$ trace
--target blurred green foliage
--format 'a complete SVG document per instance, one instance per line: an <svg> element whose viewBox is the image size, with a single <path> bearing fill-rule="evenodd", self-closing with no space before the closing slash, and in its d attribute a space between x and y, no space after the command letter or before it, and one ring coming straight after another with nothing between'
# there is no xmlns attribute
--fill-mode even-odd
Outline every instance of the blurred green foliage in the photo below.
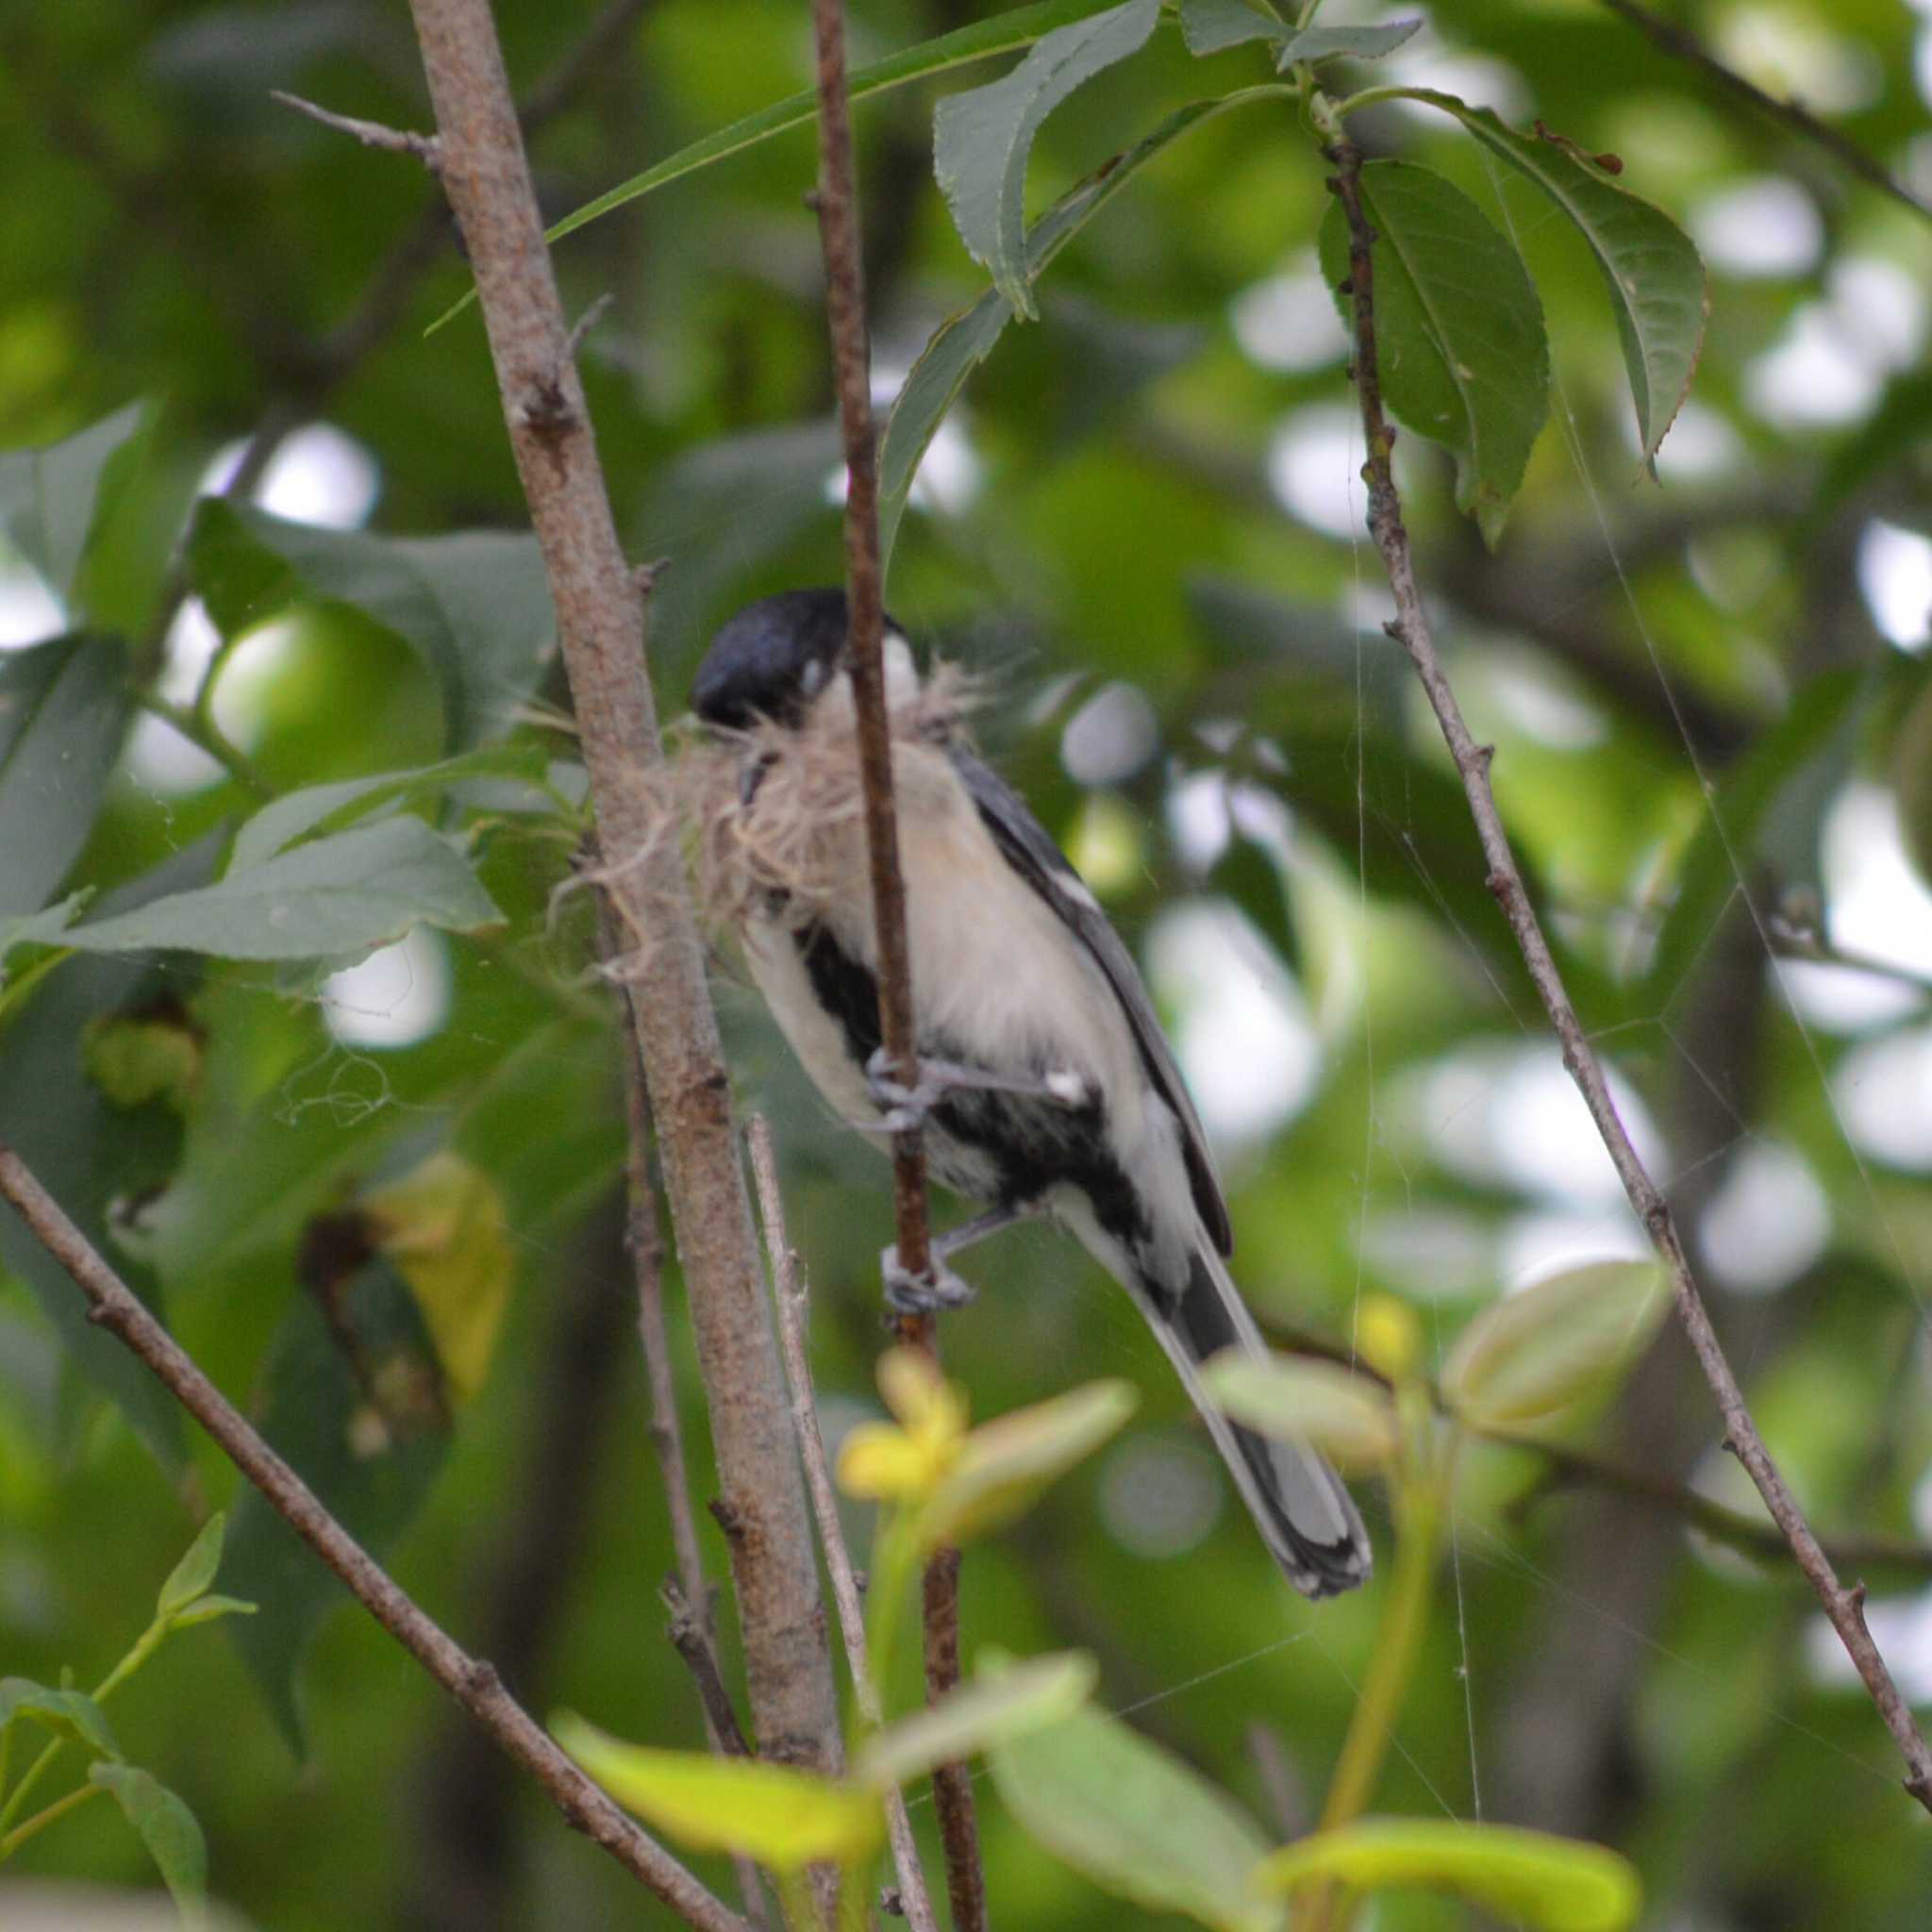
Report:
<svg viewBox="0 0 1932 1932"><path fill-rule="evenodd" d="M14 952L0 991L0 1125L225 1389L291 1440L327 1424L403 1582L541 1709L566 1703L626 1738L691 1746L703 1730L655 1583L671 1565L627 1307L615 1193L623 1143L587 894L561 890L581 827L563 699L483 337L473 312L424 339L468 282L429 187L409 163L360 149L266 97L287 88L347 112L425 127L428 109L403 13L369 0L99 0L0 20L0 159L9 187L0 337L0 610L61 601L0 660L0 922L131 914L146 901L227 883L237 827L275 797L292 855L393 826L477 893L378 984L329 976L347 958ZM1914 891L1885 815L1924 865L1927 696L1910 540L1932 531L1925 222L1586 0L1441 0L1425 30L1360 83L1391 75L1491 104L1512 127L1542 120L1707 246L1712 313L1690 408L1642 476L1623 351L1597 264L1536 190L1441 116L1385 106L1352 121L1369 150L1451 179L1524 249L1556 378L1551 420L1493 555L1455 509L1452 462L1415 437L1397 446L1418 569L1503 807L1589 1024L1643 1124L1770 1440L1822 1528L1908 1539L1924 1519L1925 1007L1932 957L1861 976L1857 1018L1767 953L1870 948L1874 893L1904 917ZM1290 100L1191 126L1134 174L1033 285L1038 324L1009 326L968 383L897 537L892 603L908 628L998 681L982 734L1140 947L1225 1143L1241 1279L1267 1321L1346 1342L1369 1290L1410 1298L1438 1367L1477 1310L1550 1260L1614 1259L1631 1231L1601 1180L1571 1157L1561 1086L1444 758L1380 628L1388 608L1366 539L1324 507L1358 463L1333 304L1316 271L1325 169ZM1816 1642L1816 1616L1790 1570L1695 1538L1656 1501L1565 1485L1544 1457L1472 1447L1380 1810L1539 1824L1627 1853L1652 1901L1646 1924L1892 1929L1932 1909L1932 1859L1869 1705ZM969 1270L985 1288L949 1322L946 1364L989 1416L1107 1374L1138 1384L1132 1425L1029 1516L974 1549L964 1572L967 1648L1080 1647L1101 1669L1097 1699L1210 1773L1277 1836L1307 1823L1356 1710L1385 1586L1312 1609L1287 1595L1237 1510L1133 1311L1067 1242L1040 1228L1008 1235ZM618 210L559 244L567 300L617 297L583 352L619 522L639 560L669 558L653 602L652 668L661 710L678 709L710 629L747 598L840 569L817 242L802 127ZM116 1702L115 1731L207 1834L212 1893L275 1928L660 1923L663 1916L481 1748L415 1669L358 1612L327 1616L291 1682L305 1757L235 1645L190 1642ZM195 1522L235 1481L0 1216L0 1675L57 1681L117 1651ZM634 9L533 139L552 219L809 81L804 8L778 0L666 0ZM751 997L720 976L741 1091L770 1110L813 1290L815 1366L829 1426L875 1413L876 1253L890 1234L875 1154L827 1129ZM1924 187L1920 18L1896 0L1687 5L1674 15L1775 93L1798 92L1867 153ZM883 94L858 110L875 358L884 377L982 296L931 174L934 100L998 67ZM376 1252L363 1217L384 1190L453 1155L492 1191L516 1280L480 1389L449 1401L407 1269ZM1041 129L1026 177L1035 216L1190 101L1275 78L1254 42L1196 59L1169 18ZM1709 1402L1667 1327L1615 1409L1580 1441L1665 1479L1747 1500L1724 1466ZM313 526L319 465L298 439L262 508L192 495L219 452L325 420L374 466L369 528ZM1002 1925L1114 1926L1122 1914L1022 1836L983 1783L982 1831ZM151 1884L135 1834L81 1816L22 1847L17 1867ZM854 0L856 65L991 16L958 0ZM580 44L591 6L501 9L507 55L527 92ZM1924 1565L1870 1569L1875 1618L1910 1684ZM184 588L206 603L220 669L206 704L166 619ZM709 1491L697 1384L673 1273L674 1339L701 1498ZM308 1557L272 1548L252 1596L319 1599ZM1457 1907L1406 1899L1377 1924L1406 1932L1460 1924ZM380 1010L422 996L432 1029L378 1044ZM183 723L225 758L180 774ZM1133 729L1083 707L1133 687ZM1199 926L1174 915L1231 901L1244 923Z"/></svg>

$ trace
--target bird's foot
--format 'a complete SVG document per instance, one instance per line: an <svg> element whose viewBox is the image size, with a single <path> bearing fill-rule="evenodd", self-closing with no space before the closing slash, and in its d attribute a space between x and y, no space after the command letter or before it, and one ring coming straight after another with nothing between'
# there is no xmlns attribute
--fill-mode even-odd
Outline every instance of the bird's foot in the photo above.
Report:
<svg viewBox="0 0 1932 1932"><path fill-rule="evenodd" d="M870 1096L882 1112L877 1126L882 1131L896 1133L923 1127L934 1105L958 1091L993 1091L1044 1099L1075 1111L1092 1103L1094 1088L1086 1076L1070 1068L1053 1068L1042 1075L1009 1074L954 1062L922 1058L917 1063L918 1078L910 1087L897 1077L891 1057L881 1046L868 1058L865 1072Z"/></svg>
<svg viewBox="0 0 1932 1932"><path fill-rule="evenodd" d="M975 1290L935 1256L924 1273L916 1274L901 1266L895 1243L882 1251L881 1263L885 1301L893 1313L907 1315L933 1314L965 1306L974 1298Z"/></svg>

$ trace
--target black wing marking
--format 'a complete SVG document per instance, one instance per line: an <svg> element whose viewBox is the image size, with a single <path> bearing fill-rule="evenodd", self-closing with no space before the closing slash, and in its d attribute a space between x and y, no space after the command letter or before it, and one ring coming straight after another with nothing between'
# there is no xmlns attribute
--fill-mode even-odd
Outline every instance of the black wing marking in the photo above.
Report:
<svg viewBox="0 0 1932 1932"><path fill-rule="evenodd" d="M1181 1124L1184 1157L1197 1211L1219 1254L1232 1253L1232 1230L1223 1192L1200 1123L1157 1015L1130 953L1057 844L1014 790L974 754L955 744L948 755L1007 862L1040 894L1088 950L1110 984L1128 1021L1150 1079Z"/></svg>

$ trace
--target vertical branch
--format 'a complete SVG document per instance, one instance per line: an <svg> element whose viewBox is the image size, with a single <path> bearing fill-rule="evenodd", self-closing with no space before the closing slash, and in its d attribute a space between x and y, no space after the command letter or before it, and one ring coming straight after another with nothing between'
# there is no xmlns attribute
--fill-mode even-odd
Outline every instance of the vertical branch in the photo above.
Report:
<svg viewBox="0 0 1932 1932"><path fill-rule="evenodd" d="M826 281L826 299L848 484L844 526L851 658L873 889L882 1041L899 1080L916 1086L918 1066L903 874L899 863L890 740L882 665L882 585L868 346L845 57L843 0L813 0L820 140L817 202ZM985 1923L984 1885L970 1781L962 1766L946 1766L935 1773L934 1789L957 1932L981 1932ZM941 1549L931 1557L924 1581L928 1696L941 1695L958 1682L958 1553ZM899 1262L916 1275L930 1268L924 1157L917 1129L893 1137L894 1198ZM926 1316L901 1319L901 1337L937 1357L936 1324Z"/></svg>
<svg viewBox="0 0 1932 1932"><path fill-rule="evenodd" d="M1399 615L1385 627L1410 656L1458 772L1490 871L1488 884L1503 910L1559 1041L1564 1065L1583 1096L1629 1200L1667 1271L1677 1314L1720 1408L1726 1446L1745 1467L1848 1653L1908 1767L1906 1790L1932 1812L1932 1756L1865 1623L1863 1584L1842 1585L1757 1429L1702 1298L1667 1202L1641 1162L1612 1100L1604 1071L1581 1025L1530 901L1493 796L1489 774L1493 748L1475 743L1441 664L1420 594L1390 459L1394 436L1382 407L1374 331L1372 246L1374 237L1359 193L1360 155L1319 96L1312 105L1336 172L1329 184L1347 218L1354 325L1354 370L1365 436L1370 529L1384 562Z"/></svg>
<svg viewBox="0 0 1932 1932"><path fill-rule="evenodd" d="M782 1349L791 1389L792 1419L827 1567L859 1717L869 1728L880 1725L884 1716L871 1674L864 1612L858 1581L844 1538L820 1427L808 1353L808 1289L787 1233L782 1197L769 1129L761 1115L752 1116L747 1134L778 1316ZM903 1795L895 1788L888 1797L888 1821L902 1905L914 1932L938 1932Z"/></svg>
<svg viewBox="0 0 1932 1932"><path fill-rule="evenodd" d="M785 1421L785 1402L698 937L675 841L663 837L648 804L648 779L663 760L643 666L643 612L617 537L487 0L411 0L436 116L439 171L472 260L512 446L550 580L613 902L628 939L651 937L651 997L632 1005L706 1381L758 1742L764 1754L829 1773L841 1760L835 1693L803 1490Z"/></svg>

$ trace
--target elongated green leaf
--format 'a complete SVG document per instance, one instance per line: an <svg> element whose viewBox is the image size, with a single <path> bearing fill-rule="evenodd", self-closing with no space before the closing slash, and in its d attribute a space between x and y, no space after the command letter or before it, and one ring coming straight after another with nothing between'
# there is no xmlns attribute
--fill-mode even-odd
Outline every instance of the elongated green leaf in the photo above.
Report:
<svg viewBox="0 0 1932 1932"><path fill-rule="evenodd" d="M1311 1884L1340 1885L1357 1892L1421 1888L1457 1893L1509 1920L1551 1932L1622 1932L1634 1924L1642 1902L1640 1882L1629 1861L1604 1847L1515 1827L1441 1820L1371 1819L1304 1839L1271 1855L1258 1874L1263 1885L1283 1893Z"/></svg>
<svg viewBox="0 0 1932 1932"><path fill-rule="evenodd" d="M40 912L0 921L0 964L14 947L29 944L57 945L65 931L80 914L92 896L91 891L83 889L75 891Z"/></svg>
<svg viewBox="0 0 1932 1932"><path fill-rule="evenodd" d="M534 786L545 781L549 758L541 746L489 746L433 765L307 788L276 798L247 820L237 834L227 870L229 877L260 864L309 832L336 832L378 808L394 804L416 805L437 796L451 786L476 777L513 778Z"/></svg>
<svg viewBox="0 0 1932 1932"><path fill-rule="evenodd" d="M1543 1419L1590 1397L1607 1394L1656 1332L1669 1304L1661 1264L1644 1260L1596 1263L1565 1271L1489 1306L1466 1327L1443 1366L1440 1382L1444 1402L1457 1418L1477 1430L1507 1430Z"/></svg>
<svg viewBox="0 0 1932 1932"><path fill-rule="evenodd" d="M1125 4L1046 34L1016 68L998 81L948 96L935 112L935 175L967 251L991 271L995 285L1017 314L1031 319L1036 313L1029 287L1024 200L1024 177L1033 140L1048 114L1085 82L1134 54L1149 39L1159 17L1159 0L1125 0Z"/></svg>
<svg viewBox="0 0 1932 1932"><path fill-rule="evenodd" d="M327 958L367 952L424 923L464 932L499 923L502 917L458 848L414 817L404 816L303 844L203 888L155 901L135 912L70 927L60 943L91 953L177 949L244 959Z"/></svg>
<svg viewBox="0 0 1932 1932"><path fill-rule="evenodd" d="M58 1737L108 1759L119 1759L122 1755L102 1708L93 1699L77 1690L43 1686L23 1676L0 1677L0 1726L24 1716Z"/></svg>
<svg viewBox="0 0 1932 1932"><path fill-rule="evenodd" d="M0 919L35 913L64 878L89 836L125 731L132 705L126 690L126 648L118 637L75 636L0 656Z"/></svg>
<svg viewBox="0 0 1932 1932"><path fill-rule="evenodd" d="M1254 1429L1313 1446L1346 1470L1374 1471L1391 1461L1400 1447L1400 1431L1394 1406L1381 1386L1335 1363L1286 1357L1261 1360L1241 1350L1228 1350L1205 1366L1203 1386L1222 1410Z"/></svg>
<svg viewBox="0 0 1932 1932"><path fill-rule="evenodd" d="M196 1598L175 1613L173 1621L175 1628L182 1629L232 1615L253 1616L258 1612L259 1605L220 1593L210 1593Z"/></svg>
<svg viewBox="0 0 1932 1932"><path fill-rule="evenodd" d="M1652 1018L1668 1013L1698 965L1727 906L1743 888L1739 868L1749 870L1759 855L1760 841L1784 800L1801 787L1818 765L1851 758L1859 722L1878 688L1863 672L1851 670L1821 674L1797 691L1784 718L1761 735L1749 753L1727 771L1678 866L1674 898L1659 928L1648 973L1631 993L1631 1013Z"/></svg>
<svg viewBox="0 0 1932 1932"><path fill-rule="evenodd" d="M1540 301L1514 246L1461 191L1430 170L1407 162L1379 160L1361 169L1360 189L1365 213L1376 231L1373 251L1374 317L1381 386L1386 404L1405 425L1451 449L1457 458L1457 506L1475 517L1487 541L1494 547L1547 412L1550 367ZM1338 291L1350 274L1349 229L1339 201L1324 218L1319 245L1324 276ZM1338 295L1345 324L1352 326L1351 298Z"/></svg>
<svg viewBox="0 0 1932 1932"><path fill-rule="evenodd" d="M1200 58L1240 44L1260 39L1286 40L1291 31L1284 21L1251 0L1180 0L1179 18L1184 41L1190 51Z"/></svg>
<svg viewBox="0 0 1932 1932"><path fill-rule="evenodd" d="M1116 1432L1137 1406L1138 1394L1127 1383L1111 1380L1092 1382L1060 1396L1001 1416L969 1432L958 1460L924 1505L919 1523L920 1541L927 1549L968 1539L1013 1520L1046 1488Z"/></svg>
<svg viewBox="0 0 1932 1932"><path fill-rule="evenodd" d="M1455 116L1479 142L1537 183L1571 219L1590 245L1607 284L1631 386L1644 458L1653 458L1690 389L1699 358L1709 309L1704 265L1691 240L1663 212L1611 180L1566 142L1510 129L1491 109L1473 108L1452 95L1417 88L1410 94Z"/></svg>
<svg viewBox="0 0 1932 1932"><path fill-rule="evenodd" d="M194 1924L207 1890L207 1848L198 1824L183 1800L146 1772L131 1765L97 1762L90 1768L90 1781L110 1791L141 1836L178 1909Z"/></svg>
<svg viewBox="0 0 1932 1932"><path fill-rule="evenodd" d="M1277 65L1284 70L1296 63L1315 63L1339 57L1369 61L1385 57L1407 42L1424 24L1419 17L1374 25L1309 27L1285 40L1276 56Z"/></svg>
<svg viewBox="0 0 1932 1932"><path fill-rule="evenodd" d="M1248 1878L1268 1852L1267 1842L1251 1821L1199 1774L1118 1720L1090 1707L1057 1724L999 1743L989 1755L995 1785L1014 1819L1041 1843L1102 1888L1152 1910L1179 1912L1224 1932L1275 1932L1281 1914L1249 1888Z"/></svg>
<svg viewBox="0 0 1932 1932"><path fill-rule="evenodd" d="M849 1861L868 1855L885 1835L878 1793L770 1762L626 1744L571 1712L553 1719L551 1729L560 1744L620 1803L695 1849L740 1852L781 1873L822 1861Z"/></svg>
<svg viewBox="0 0 1932 1932"><path fill-rule="evenodd" d="M71 596L95 522L109 461L142 427L143 405L132 404L53 446L0 454L0 524L20 552L63 600Z"/></svg>
<svg viewBox="0 0 1932 1932"><path fill-rule="evenodd" d="M972 374L991 352L1015 310L1008 296L995 286L970 308L941 324L923 349L893 405L879 452L880 550L887 564L919 465L948 411ZM1026 276L1034 282L1069 241L1174 140L1230 108L1263 99L1278 99L1291 90L1267 84L1189 105L1170 115L1135 146L1109 161L1066 193L1029 231L1026 242Z"/></svg>
<svg viewBox="0 0 1932 1932"><path fill-rule="evenodd" d="M219 1568L226 1526L225 1512L217 1512L208 1519L162 1585L158 1599L157 1617L170 1619L208 1591Z"/></svg>
<svg viewBox="0 0 1932 1932"><path fill-rule="evenodd" d="M219 497L200 505L189 549L190 575L213 622L225 637L235 636L301 604L332 601L349 604L399 637L421 656L442 687L446 748L455 753L502 736L541 675L551 652L556 620L535 537L477 530L427 539L398 539L289 522Z"/></svg>
<svg viewBox="0 0 1932 1932"><path fill-rule="evenodd" d="M1038 0L1038 4L1011 8L852 71L847 79L853 103L982 60L1028 47L1052 29L1099 12L1113 0ZM809 90L790 95L691 143L577 209L546 230L546 241L552 244L613 210L697 171L813 121L817 112L817 92ZM430 324L425 334L435 334L475 300L473 288Z"/></svg>
<svg viewBox="0 0 1932 1932"><path fill-rule="evenodd" d="M1091 1657L1077 1652L1020 1662L958 1687L934 1704L899 1720L868 1740L853 1763L853 1775L861 1782L881 1789L903 1784L945 1763L960 1761L993 1746L1072 1716L1091 1693L1099 1674Z"/></svg>

